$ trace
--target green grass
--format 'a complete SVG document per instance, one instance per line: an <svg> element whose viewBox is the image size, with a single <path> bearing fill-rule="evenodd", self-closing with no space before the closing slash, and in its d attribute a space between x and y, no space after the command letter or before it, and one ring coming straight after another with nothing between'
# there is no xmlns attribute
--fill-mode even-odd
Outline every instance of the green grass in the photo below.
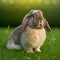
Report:
<svg viewBox="0 0 60 60"><path fill-rule="evenodd" d="M13 29L9 28L0 28L0 60L60 60L60 28L53 28L52 31L53 32L47 33L47 38L44 44L41 48L42 52L40 53L26 53L25 51L15 50L7 50L5 46L7 39L10 33Z"/></svg>

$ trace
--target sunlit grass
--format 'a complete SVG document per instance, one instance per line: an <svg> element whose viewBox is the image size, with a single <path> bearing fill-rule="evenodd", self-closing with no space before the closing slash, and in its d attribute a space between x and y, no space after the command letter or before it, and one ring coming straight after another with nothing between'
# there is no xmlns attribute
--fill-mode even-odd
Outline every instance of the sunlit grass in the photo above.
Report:
<svg viewBox="0 0 60 60"><path fill-rule="evenodd" d="M9 0L9 4L14 4L14 0Z"/></svg>
<svg viewBox="0 0 60 60"><path fill-rule="evenodd" d="M2 0L3 3L7 3L9 1L5 0ZM1 3L1 0L0 1Z"/></svg>
<svg viewBox="0 0 60 60"><path fill-rule="evenodd" d="M49 0L44 0L43 3L47 5L51 3L50 2Z"/></svg>
<svg viewBox="0 0 60 60"><path fill-rule="evenodd" d="M47 4L45 5L53 4L57 4L58 2L58 0L0 0L0 2L4 3L7 4L5 3L14 4L34 4L32 5L37 4Z"/></svg>
<svg viewBox="0 0 60 60"><path fill-rule="evenodd" d="M29 9L34 8L32 9L37 8L39 7L40 9L42 6L42 8L47 5L48 6L49 4L49 6L53 5L57 6L59 4L58 0L0 0L1 7L2 5L5 9L5 6L7 10L9 8L7 7L12 7L13 6L17 8L21 8L24 7L25 9Z"/></svg>

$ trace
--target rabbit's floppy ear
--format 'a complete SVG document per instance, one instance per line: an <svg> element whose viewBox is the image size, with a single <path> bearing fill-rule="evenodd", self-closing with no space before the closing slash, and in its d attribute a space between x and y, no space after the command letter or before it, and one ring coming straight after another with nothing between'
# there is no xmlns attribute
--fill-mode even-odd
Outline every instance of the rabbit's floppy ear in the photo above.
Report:
<svg viewBox="0 0 60 60"><path fill-rule="evenodd" d="M44 19L44 25L46 26L44 26L47 31L50 32L51 32L51 28L50 28L49 24L45 18Z"/></svg>
<svg viewBox="0 0 60 60"><path fill-rule="evenodd" d="M23 17L22 26L22 30L25 30L26 26L28 25L29 15L28 13L27 15L25 15L24 19Z"/></svg>

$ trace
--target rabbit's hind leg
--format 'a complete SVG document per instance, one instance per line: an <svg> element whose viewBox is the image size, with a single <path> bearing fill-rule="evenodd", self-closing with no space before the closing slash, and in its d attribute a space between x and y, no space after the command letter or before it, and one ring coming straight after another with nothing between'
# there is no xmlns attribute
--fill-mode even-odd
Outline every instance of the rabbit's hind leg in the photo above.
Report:
<svg viewBox="0 0 60 60"><path fill-rule="evenodd" d="M8 41L7 45L6 43L6 48L9 49L21 49L21 46L16 44L12 41L10 41L12 40Z"/></svg>

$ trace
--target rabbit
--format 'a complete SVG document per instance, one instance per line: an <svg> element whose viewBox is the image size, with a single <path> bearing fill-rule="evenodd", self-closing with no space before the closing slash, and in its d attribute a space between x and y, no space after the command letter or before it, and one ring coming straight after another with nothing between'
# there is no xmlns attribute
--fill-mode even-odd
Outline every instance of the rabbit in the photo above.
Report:
<svg viewBox="0 0 60 60"><path fill-rule="evenodd" d="M43 45L45 40L46 40L46 31L51 32L51 28L46 19L44 18L43 13L41 10L29 10L31 11L27 13L23 19L22 24L15 28L16 29L12 32L7 41L6 48L9 49L23 49L27 52L41 52L41 49L40 49L42 45Z"/></svg>

